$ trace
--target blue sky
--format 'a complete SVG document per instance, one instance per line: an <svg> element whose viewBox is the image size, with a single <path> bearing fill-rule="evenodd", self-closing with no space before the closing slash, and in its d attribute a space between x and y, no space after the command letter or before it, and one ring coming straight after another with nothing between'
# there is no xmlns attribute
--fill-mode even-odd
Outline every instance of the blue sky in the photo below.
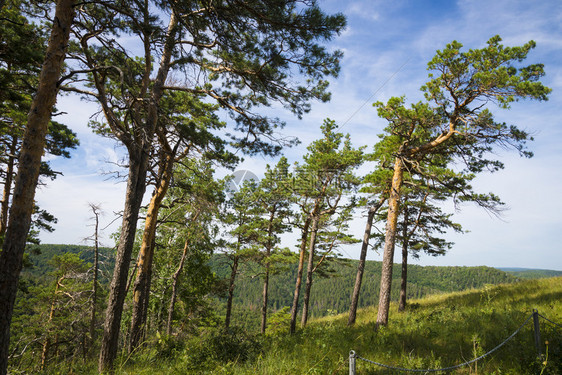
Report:
<svg viewBox="0 0 562 375"><path fill-rule="evenodd" d="M500 34L505 45L520 45L532 39L538 46L529 54L528 63L544 62L547 75L544 81L553 91L548 102L520 102L513 105L511 110L494 110L497 119L516 125L533 133L536 140L529 145L535 156L531 159L522 159L513 151L498 150L498 156L507 166L502 172L479 176L474 186L482 192L493 192L500 196L509 208L499 220L476 207L466 206L454 216L470 233L449 237L456 244L445 257L423 257L417 262L423 265L480 265L545 268L562 270L562 247L559 237L562 226L562 129L560 117L562 102L562 2L556 1L420 1L344 1L327 0L318 2L326 12L343 12L348 18L348 28L330 43L330 48L344 50L340 77L331 82L332 101L326 104L315 103L310 113L300 120L285 112L275 112L288 123L283 134L299 137L301 145L284 152L291 161L298 161L306 151L306 145L321 135L319 127L324 118L331 118L343 126L342 131L350 133L354 145L372 147L385 124L378 118L371 104L395 96L405 95L409 103L422 99L419 88L427 78L426 64L436 51L453 40L458 40L467 48L480 48L492 36ZM115 169L108 162L116 162L123 153L113 142L92 135L87 126L88 119L96 110L96 105L81 102L75 96L60 97L57 107L68 114L57 119L77 132L82 144L70 160L53 160L54 166L65 175L38 191L39 204L59 218L55 233L40 235L43 243L78 243L92 232L89 220L88 202L101 204L106 214L101 221L108 224L114 217L113 213L122 209L124 196L124 184L109 179L99 172ZM246 161L237 169L248 169L261 176L266 164L276 163L273 159L258 157ZM364 223L363 212L357 210L353 227L357 237L362 235ZM358 257L359 248L346 248L343 253L352 257ZM105 233L105 245L113 245L107 237L118 224L113 224ZM372 252L369 259L381 260L382 255ZM454 207L444 207L451 212Z"/></svg>

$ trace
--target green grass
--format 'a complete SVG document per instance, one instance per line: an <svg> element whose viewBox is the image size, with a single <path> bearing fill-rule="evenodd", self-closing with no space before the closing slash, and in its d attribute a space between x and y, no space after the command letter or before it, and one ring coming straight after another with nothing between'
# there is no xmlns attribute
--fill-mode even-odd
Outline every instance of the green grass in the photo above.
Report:
<svg viewBox="0 0 562 375"><path fill-rule="evenodd" d="M348 351L353 350L361 357L390 365L411 368L439 368L455 365L475 358L500 344L526 320L535 308L543 315L556 322L562 323L562 277L545 279L524 281L513 284L490 286L477 290L431 296L420 300L412 300L406 312L398 313L392 304L389 326L375 331L376 309L368 308L359 311L357 325L347 328L347 314L336 315L314 320L304 329L291 336L285 333L286 316L274 317L281 328L277 333L262 337L251 336L239 331L226 336L214 331L186 341L172 338L164 338L143 352L118 366L117 374L269 374L273 375L292 374L348 374ZM541 319L542 351L547 351L544 342L548 340L548 357L537 358L531 321L507 344L491 355L476 363L448 373L457 374L562 374L562 329L554 327ZM357 360L357 374L400 374Z"/></svg>

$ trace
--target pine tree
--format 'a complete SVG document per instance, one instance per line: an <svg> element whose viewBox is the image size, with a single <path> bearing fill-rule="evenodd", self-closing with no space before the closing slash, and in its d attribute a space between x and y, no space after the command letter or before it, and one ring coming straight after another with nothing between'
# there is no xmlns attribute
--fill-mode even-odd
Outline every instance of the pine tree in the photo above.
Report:
<svg viewBox="0 0 562 375"><path fill-rule="evenodd" d="M519 99L546 100L550 89L541 84L540 79L545 73L540 63L518 68L514 64L524 60L531 49L535 47L535 42L530 42L520 47L505 47L500 44L501 38L497 36L490 39L486 48L461 52L462 45L455 41L437 53L428 65L429 70L438 72L437 76L429 75L430 79L422 88L427 101L414 104L407 108L403 98L391 98L386 104L376 103L379 116L386 119L390 125L386 130L389 137L395 140L393 176L389 199L377 324L385 326L388 322L392 268L404 172L408 169L423 165L423 159L433 154L449 155L450 159L465 162L467 172L477 173L487 169L497 170L503 166L499 161L486 159L495 145L512 146L524 156L532 156L525 148L526 141L532 139L529 134L515 127L496 122L485 103L495 103L501 108L508 109L511 103Z"/></svg>
<svg viewBox="0 0 562 375"><path fill-rule="evenodd" d="M309 152L304 157L304 164L296 166L295 188L298 195L297 203L301 211L300 217L304 222L302 233L299 263L291 313L291 321L290 332L294 333L295 329L301 287L305 253L308 252L308 258L301 324L304 328L307 322L316 253L315 253L319 230L322 223L331 217L343 203L344 195L353 191L359 182L352 171L363 162L363 150L352 148L349 135L345 136L337 131L337 126L334 121L327 119L321 126L323 138L313 142L307 148Z"/></svg>
<svg viewBox="0 0 562 375"><path fill-rule="evenodd" d="M116 355L128 273L140 205L145 191L147 174L163 98L166 92L177 91L203 95L227 111L235 123L235 131L229 140L234 146L250 154L260 153L275 154L288 142L275 138L274 129L283 125L280 121L256 114L255 108L278 102L299 116L308 111L312 99L328 100L326 76L337 75L341 52L328 52L321 44L340 32L345 23L343 15L327 16L314 3L285 1L265 4L258 2L138 2L118 2L106 13L95 4L84 4L79 15L82 29L77 31L76 60L81 66L64 77L79 81L87 74L90 88L68 84L64 89L79 93L98 102L105 120L98 131L115 138L125 145L128 155L128 183L115 271L111 286L99 367L101 372L111 369ZM129 49L119 45L117 35L123 33L133 36L144 52L141 57L128 54ZM307 82L302 86L295 77L297 71ZM158 68L153 66L159 58ZM180 77L171 81L170 76Z"/></svg>
<svg viewBox="0 0 562 375"><path fill-rule="evenodd" d="M21 149L17 174L14 187L13 199L9 215L9 219L0 257L0 375L6 374L8 364L9 332L19 277L22 265L23 254L31 220L35 194L48 125L55 102L59 86L59 80L65 58L70 34L70 30L74 17L74 0L62 0L57 3L49 42L46 51L36 93L33 99L27 119L27 124Z"/></svg>

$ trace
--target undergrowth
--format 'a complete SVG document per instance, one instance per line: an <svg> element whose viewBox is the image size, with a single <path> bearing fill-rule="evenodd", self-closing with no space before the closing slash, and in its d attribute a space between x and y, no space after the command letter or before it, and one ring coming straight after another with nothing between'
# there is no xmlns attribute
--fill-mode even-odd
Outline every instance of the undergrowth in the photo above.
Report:
<svg viewBox="0 0 562 375"><path fill-rule="evenodd" d="M469 361L491 350L511 335L531 314L533 309L555 322L562 324L562 277L525 281L510 285L488 286L482 289L429 297L424 299L411 301L406 311L398 314L396 305L392 305L389 325L375 330L376 309L372 308L359 310L356 326L347 327L347 314L333 315L312 321L304 330L299 330L293 335L287 335L287 308L272 316L272 328L265 337L250 335L241 330L209 330L189 339L161 338L132 359L123 359L117 370L117 374L269 374L273 375L292 374L348 374L349 351L354 350L360 357L390 365L416 369L449 367ZM447 374L487 374L518 375L533 374L550 375L562 374L562 329L540 319L542 357L537 355L533 333L533 322L531 318L516 336L491 355ZM382 368L361 360L357 360L357 374L398 374L403 373Z"/></svg>

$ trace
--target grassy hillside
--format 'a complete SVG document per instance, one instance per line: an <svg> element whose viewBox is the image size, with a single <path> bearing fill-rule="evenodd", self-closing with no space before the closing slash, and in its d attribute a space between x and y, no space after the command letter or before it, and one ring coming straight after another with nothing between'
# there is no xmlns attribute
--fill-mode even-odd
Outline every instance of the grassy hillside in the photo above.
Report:
<svg viewBox="0 0 562 375"><path fill-rule="evenodd" d="M418 300L406 313L397 313L394 305L388 326L375 331L375 309L369 308L360 311L357 325L351 328L347 327L345 314L317 319L293 336L271 332L265 339L254 339L237 334L223 335L219 341L216 336L202 336L193 341L175 347L173 356L166 359L156 352L147 353L134 363L129 362L119 369L121 374L163 374L170 373L185 374L198 373L221 374L348 374L348 353L354 349L361 357L391 365L409 368L438 368L459 364L477 357L492 349L513 333L530 315L534 308L555 322L562 323L562 278L537 279L507 285L489 286L482 289L434 296ZM448 373L463 374L562 374L562 337L560 329L541 319L542 350L549 355L537 359L530 320L513 339L490 356L470 365ZM362 361L357 361L357 374L389 374L396 373ZM282 326L285 322L278 319ZM208 354L211 349L215 354Z"/></svg>

